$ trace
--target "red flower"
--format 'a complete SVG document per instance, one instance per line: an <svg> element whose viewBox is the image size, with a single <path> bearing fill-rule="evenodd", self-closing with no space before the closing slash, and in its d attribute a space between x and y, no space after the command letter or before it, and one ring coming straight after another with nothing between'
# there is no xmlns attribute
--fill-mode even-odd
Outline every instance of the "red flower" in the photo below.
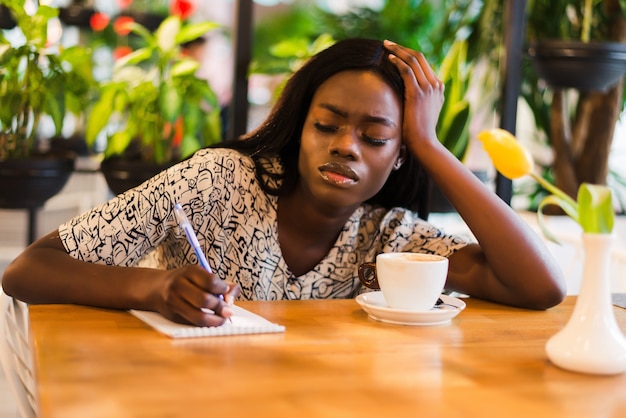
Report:
<svg viewBox="0 0 626 418"><path fill-rule="evenodd" d="M132 48L128 46L119 46L115 48L113 52L113 56L114 60L117 60L133 52Z"/></svg>
<svg viewBox="0 0 626 418"><path fill-rule="evenodd" d="M90 21L90 25L93 31L97 32L101 32L106 28L110 21L110 17L105 14L100 12L96 12L91 16Z"/></svg>
<svg viewBox="0 0 626 418"><path fill-rule="evenodd" d="M175 16L179 16L181 20L184 20L191 16L195 12L196 6L196 2L189 0L172 0L170 4L170 14Z"/></svg>
<svg viewBox="0 0 626 418"><path fill-rule="evenodd" d="M174 137L172 142L174 146L179 146L181 145L184 134L184 121L182 117L179 117L175 123L174 128Z"/></svg>
<svg viewBox="0 0 626 418"><path fill-rule="evenodd" d="M120 16L115 20L114 25L114 30L117 34L121 36L125 36L129 34L130 32L129 24L134 23L134 19L132 17L126 16Z"/></svg>
<svg viewBox="0 0 626 418"><path fill-rule="evenodd" d="M172 144L174 146L180 146L184 135L184 121L181 115L175 122L173 126L170 122L165 122L164 127L164 136L169 137L172 133L172 127L174 131L173 133Z"/></svg>
<svg viewBox="0 0 626 418"><path fill-rule="evenodd" d="M120 9L122 9L122 10L127 8L132 4L133 0L117 0L117 4Z"/></svg>

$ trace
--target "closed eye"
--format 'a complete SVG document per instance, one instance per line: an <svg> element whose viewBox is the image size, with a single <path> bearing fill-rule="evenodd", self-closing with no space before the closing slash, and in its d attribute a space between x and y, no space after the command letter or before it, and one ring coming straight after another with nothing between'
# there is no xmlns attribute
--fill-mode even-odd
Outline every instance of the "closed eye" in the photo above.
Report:
<svg viewBox="0 0 626 418"><path fill-rule="evenodd" d="M362 136L363 140L373 145L377 146L381 146L386 144L389 140L389 138L375 138L362 134Z"/></svg>
<svg viewBox="0 0 626 418"><path fill-rule="evenodd" d="M366 142L372 145L379 146L385 145L386 142L389 141L389 138L376 138L369 136L365 134L361 134L361 138ZM339 127L332 125L326 125L315 121L314 126L320 132L329 134L336 133L339 129Z"/></svg>
<svg viewBox="0 0 626 418"><path fill-rule="evenodd" d="M332 133L337 132L339 128L337 126L329 125L325 125L318 122L314 122L314 127L319 131L323 133Z"/></svg>

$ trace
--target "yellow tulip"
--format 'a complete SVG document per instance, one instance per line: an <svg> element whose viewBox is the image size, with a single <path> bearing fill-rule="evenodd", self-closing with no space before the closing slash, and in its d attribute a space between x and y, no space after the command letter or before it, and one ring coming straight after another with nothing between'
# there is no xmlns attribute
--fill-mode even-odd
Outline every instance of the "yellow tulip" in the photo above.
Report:
<svg viewBox="0 0 626 418"><path fill-rule="evenodd" d="M505 130L501 129L491 129L479 133L477 137L482 143L483 147L491 159L496 169L504 176L510 179L516 179L532 173L534 163L531 155L516 139L512 134Z"/></svg>
<svg viewBox="0 0 626 418"><path fill-rule="evenodd" d="M552 194L544 198L540 203L538 209L538 219L540 227L547 238L556 242L555 238L549 231L543 221L542 210L545 205L555 205L559 206L588 233L611 233L613 226L613 212L611 196L611 190L606 186L583 183L580 187L578 197L582 204L577 202L554 185L533 172L534 163L530 154L516 139L511 133L502 129L491 129L479 133L477 137L482 143L496 169L504 176L512 180L527 175L531 177Z"/></svg>

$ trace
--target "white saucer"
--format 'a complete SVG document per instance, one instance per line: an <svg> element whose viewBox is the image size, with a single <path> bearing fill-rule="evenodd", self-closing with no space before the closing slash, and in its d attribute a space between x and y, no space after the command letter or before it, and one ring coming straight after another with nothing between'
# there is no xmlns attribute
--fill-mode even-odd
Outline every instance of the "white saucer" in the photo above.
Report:
<svg viewBox="0 0 626 418"><path fill-rule="evenodd" d="M388 307L381 291L360 294L356 297L356 301L371 318L378 321L395 324L406 325L438 325L446 323L459 314L466 306L462 300L442 294L440 297L444 303L427 311L411 311L395 309Z"/></svg>

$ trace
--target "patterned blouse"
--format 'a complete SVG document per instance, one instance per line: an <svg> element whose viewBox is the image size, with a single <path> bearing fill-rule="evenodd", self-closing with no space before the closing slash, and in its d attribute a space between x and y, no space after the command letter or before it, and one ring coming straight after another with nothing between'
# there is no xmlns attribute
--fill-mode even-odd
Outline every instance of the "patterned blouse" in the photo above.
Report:
<svg viewBox="0 0 626 418"><path fill-rule="evenodd" d="M174 219L173 206L178 201L186 212L211 265L220 278L240 284L242 300L353 298L362 290L358 277L358 266L365 261L373 261L378 253L396 251L431 253L448 256L468 243L464 238L445 234L434 226L420 219L414 212L401 208L386 209L364 204L355 211L344 226L331 250L312 270L298 277L293 276L282 256L277 233L277 197L265 194L257 181L253 161L248 157L230 149L208 149L197 152L193 157L170 168L139 186L70 220L59 227L60 238L69 254L79 260L110 265L135 266L147 256L160 268L172 269L198 262L197 258ZM278 162L268 162L279 169Z"/></svg>

